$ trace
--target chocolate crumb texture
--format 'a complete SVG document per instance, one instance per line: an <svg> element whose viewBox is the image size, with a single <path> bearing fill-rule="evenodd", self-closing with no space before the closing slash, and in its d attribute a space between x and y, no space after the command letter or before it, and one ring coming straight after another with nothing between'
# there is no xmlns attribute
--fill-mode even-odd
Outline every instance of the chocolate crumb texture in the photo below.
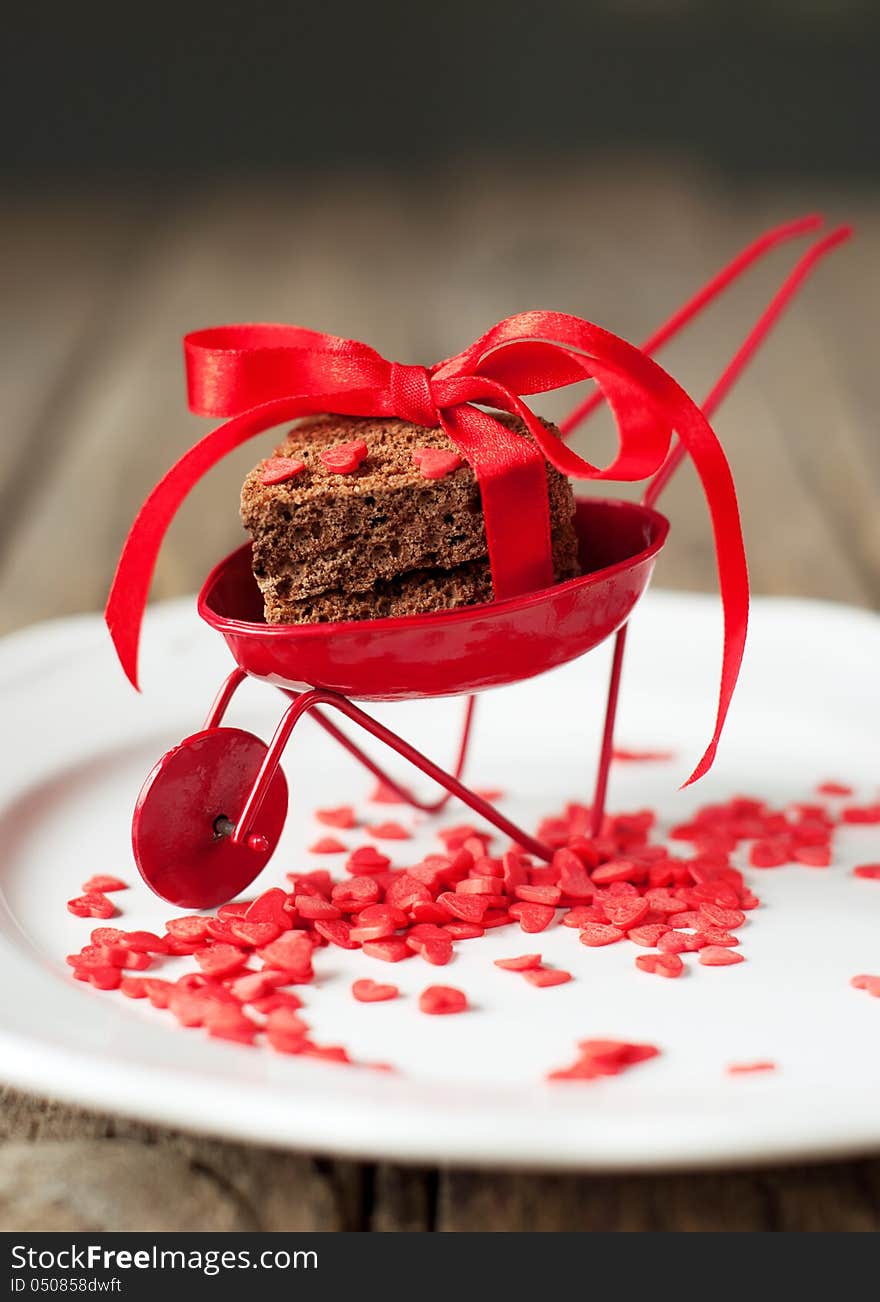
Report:
<svg viewBox="0 0 880 1302"><path fill-rule="evenodd" d="M465 462L438 480L424 478L412 454L425 448L456 450L441 429L429 429L398 419L326 416L305 420L291 431L273 455L304 461L306 471L282 483L262 483L262 462L248 474L241 493L241 517L253 540L253 569L264 598L265 618L270 623L333 622L420 613L489 601L493 595L479 488L473 472ZM547 475L555 580L560 581L579 573L573 497L569 481L548 464ZM351 474L334 474L321 464L322 450L363 438L369 454ZM524 437L530 437L521 421L505 416L503 420Z"/></svg>

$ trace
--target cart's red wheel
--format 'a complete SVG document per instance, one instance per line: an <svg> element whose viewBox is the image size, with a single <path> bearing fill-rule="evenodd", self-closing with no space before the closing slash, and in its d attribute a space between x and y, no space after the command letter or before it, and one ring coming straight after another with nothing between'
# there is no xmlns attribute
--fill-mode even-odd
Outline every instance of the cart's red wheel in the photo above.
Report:
<svg viewBox="0 0 880 1302"><path fill-rule="evenodd" d="M232 898L252 882L270 859L283 828L287 809L287 785L280 767L272 779L252 832L245 843L236 845L229 836L241 812L267 750L265 742L240 729L220 727L194 734L166 753L151 772L138 797L132 824L132 849L142 877L154 892L179 908L211 908Z"/></svg>

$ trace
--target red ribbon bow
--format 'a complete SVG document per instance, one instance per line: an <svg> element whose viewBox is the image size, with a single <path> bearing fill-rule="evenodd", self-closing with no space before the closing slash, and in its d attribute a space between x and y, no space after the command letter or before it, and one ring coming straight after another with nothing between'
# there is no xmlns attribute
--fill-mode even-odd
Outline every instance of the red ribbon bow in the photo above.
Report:
<svg viewBox="0 0 880 1302"><path fill-rule="evenodd" d="M191 487L223 456L253 436L292 418L327 412L352 416L399 417L430 428L441 427L471 466L479 482L495 596L500 599L548 586L553 578L544 458L563 473L578 479L639 480L652 475L664 464L674 431L687 450L701 479L714 530L725 630L719 701L713 738L689 781L699 778L711 766L742 661L748 613L748 578L735 490L725 454L701 410L663 369L633 345L589 322L558 312L534 311L503 320L462 353L428 368L391 363L365 344L292 326L270 324L226 326L195 332L185 337L189 406L197 414L231 417L187 452L160 481L141 508L124 546L104 615L123 668L135 687L140 629L154 567L165 532ZM577 455L543 425L521 398L577 383L593 377L611 407L620 432L618 456L603 470ZM524 438L473 404L480 403L521 417L535 441Z"/></svg>

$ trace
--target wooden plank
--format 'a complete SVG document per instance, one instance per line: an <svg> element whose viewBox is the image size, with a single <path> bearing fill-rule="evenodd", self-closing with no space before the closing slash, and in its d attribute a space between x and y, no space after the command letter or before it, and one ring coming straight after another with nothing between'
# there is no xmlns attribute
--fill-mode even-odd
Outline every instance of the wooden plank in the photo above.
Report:
<svg viewBox="0 0 880 1302"><path fill-rule="evenodd" d="M758 1183L747 1175L692 1174L685 1177L586 1177L521 1173L497 1174L448 1172L442 1186L437 1227L440 1231L475 1231L503 1225L506 1230L517 1232L643 1232L667 1230L712 1230L745 1231L769 1229L766 1203Z"/></svg>
<svg viewBox="0 0 880 1302"><path fill-rule="evenodd" d="M811 320L823 348L835 392L843 395L854 416L851 431L860 441L860 456L867 481L880 488L880 441L878 437L876 343L880 329L880 203L873 192L834 191L829 197L828 208L837 218L851 222L855 229L854 238L840 254L826 279L821 303Z"/></svg>
<svg viewBox="0 0 880 1302"><path fill-rule="evenodd" d="M168 1149L142 1146L131 1140L77 1140L30 1144L16 1143L0 1146L0 1230L7 1233L108 1231L113 1232L250 1231L260 1228L248 1210L208 1172Z"/></svg>
<svg viewBox="0 0 880 1302"><path fill-rule="evenodd" d="M791 1167L766 1173L764 1178L768 1194L772 1201L778 1229L784 1232L877 1232L880 1228L880 1161L871 1161L800 1167Z"/></svg>
<svg viewBox="0 0 880 1302"><path fill-rule="evenodd" d="M363 1228L364 1171L353 1162L332 1162L250 1145L236 1144L147 1126L121 1118L73 1108L0 1088L0 1230L16 1229L179 1230L343 1231ZM88 1223L76 1220L83 1200L88 1204Z"/></svg>
<svg viewBox="0 0 880 1302"><path fill-rule="evenodd" d="M0 219L0 281L3 285L3 320L0 353L0 387L3 393L4 431L0 447L0 545L26 511L28 501L53 455L65 444L67 433L64 399L70 384L87 356L118 274L148 231L148 212L145 202L123 197L104 204L84 196L44 195L36 199L25 196L5 199Z"/></svg>
<svg viewBox="0 0 880 1302"><path fill-rule="evenodd" d="M442 1182L437 1224L438 1231L476 1231L495 1228L518 1232L650 1232L867 1231L880 1229L880 1202L876 1193L880 1163L864 1162L752 1172L692 1172L666 1176L594 1177L516 1173L449 1172Z"/></svg>
<svg viewBox="0 0 880 1302"><path fill-rule="evenodd" d="M435 1230L437 1196L439 1180L437 1170L413 1167L403 1167L386 1164L377 1167L372 1171L367 1206L368 1221L364 1227L374 1232L425 1232Z"/></svg>
<svg viewBox="0 0 880 1302"><path fill-rule="evenodd" d="M423 1168L381 1167L374 1169L180 1134L3 1091L0 1095L0 1229L142 1230L257 1230L281 1232L367 1229L375 1231L713 1231L877 1231L880 1227L880 1164L877 1160L738 1172L702 1172L655 1176L587 1176L518 1172L444 1171L441 1177Z"/></svg>

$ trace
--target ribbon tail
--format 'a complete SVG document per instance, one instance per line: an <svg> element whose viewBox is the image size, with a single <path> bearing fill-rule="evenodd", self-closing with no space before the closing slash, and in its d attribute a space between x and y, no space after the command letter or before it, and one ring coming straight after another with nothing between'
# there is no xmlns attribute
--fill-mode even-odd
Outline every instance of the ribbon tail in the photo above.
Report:
<svg viewBox="0 0 880 1302"><path fill-rule="evenodd" d="M132 685L139 690L138 659L141 626L153 575L164 536L178 509L196 483L226 455L247 440L281 422L319 410L319 405L312 399L286 398L266 403L228 421L208 434L179 459L154 488L141 507L123 546L104 612L105 621L122 668Z"/></svg>
<svg viewBox="0 0 880 1302"><path fill-rule="evenodd" d="M711 740L699 762L682 786L686 787L705 775L712 766L739 675L745 648L748 624L749 602L748 568L734 483L726 457L701 413L694 407L698 421L691 423L683 416L677 423L677 431L689 454L702 484L713 528L719 585L724 619L722 662L715 726ZM710 432L711 442L705 442L700 423Z"/></svg>

